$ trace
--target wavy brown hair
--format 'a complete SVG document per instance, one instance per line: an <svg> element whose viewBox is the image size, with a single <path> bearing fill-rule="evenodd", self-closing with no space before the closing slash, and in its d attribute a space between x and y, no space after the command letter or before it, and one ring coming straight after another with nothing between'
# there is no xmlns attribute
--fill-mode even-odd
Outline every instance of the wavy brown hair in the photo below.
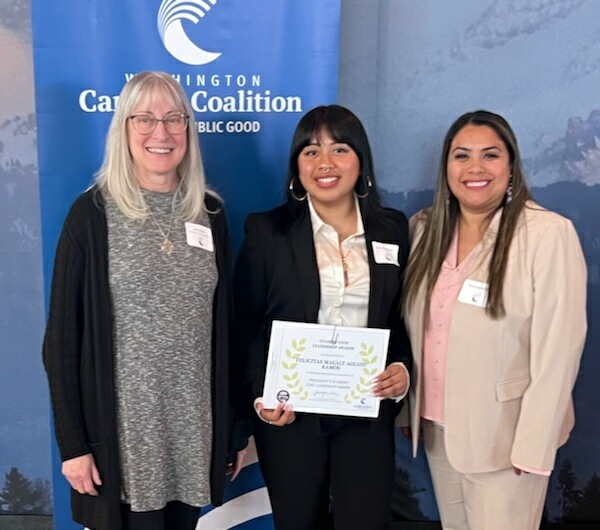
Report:
<svg viewBox="0 0 600 530"><path fill-rule="evenodd" d="M452 141L461 129L468 125L487 126L494 130L506 147L509 154L512 179L512 200L507 202L505 197L497 209L503 208L499 228L493 250L488 273L489 292L486 311L491 317L496 319L504 316L503 288L509 252L519 217L531 196L525 178L516 137L508 122L501 116L484 110L465 113L452 124L445 137L439 167L436 187L433 204L422 212L425 224L422 236L410 256L405 275L405 310L414 304L418 292L425 283L425 307L426 323L429 319L429 308L431 296L439 275L441 267L452 241L460 211L458 200L451 192L447 183L447 162ZM493 217L497 210L490 213L489 220Z"/></svg>

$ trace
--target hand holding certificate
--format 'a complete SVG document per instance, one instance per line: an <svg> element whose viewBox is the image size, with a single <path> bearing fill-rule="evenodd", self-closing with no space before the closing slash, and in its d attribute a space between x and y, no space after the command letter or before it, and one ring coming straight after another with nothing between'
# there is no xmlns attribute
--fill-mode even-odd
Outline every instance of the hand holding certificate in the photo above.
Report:
<svg viewBox="0 0 600 530"><path fill-rule="evenodd" d="M280 403L291 404L294 411L374 418L378 416L380 400L372 395L373 378L385 368L390 331L385 329L357 328L278 321L273 321L263 395L264 408L274 408Z"/></svg>

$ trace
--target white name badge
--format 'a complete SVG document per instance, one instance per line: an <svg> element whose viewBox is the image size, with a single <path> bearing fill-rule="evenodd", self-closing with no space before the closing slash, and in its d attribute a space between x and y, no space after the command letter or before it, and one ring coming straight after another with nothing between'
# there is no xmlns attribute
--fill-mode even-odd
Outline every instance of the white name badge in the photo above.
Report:
<svg viewBox="0 0 600 530"><path fill-rule="evenodd" d="M469 279L464 282L458 297L458 301L464 303L477 306L482 308L486 307L488 296L489 286L487 283Z"/></svg>
<svg viewBox="0 0 600 530"><path fill-rule="evenodd" d="M197 247L212 252L214 251L213 237L211 229L202 225L186 222L185 225L187 245Z"/></svg>
<svg viewBox="0 0 600 530"><path fill-rule="evenodd" d="M399 254L399 245L395 244L373 241L372 245L374 257L375 262L379 264L391 264L395 265L399 267L399 262L398 258Z"/></svg>

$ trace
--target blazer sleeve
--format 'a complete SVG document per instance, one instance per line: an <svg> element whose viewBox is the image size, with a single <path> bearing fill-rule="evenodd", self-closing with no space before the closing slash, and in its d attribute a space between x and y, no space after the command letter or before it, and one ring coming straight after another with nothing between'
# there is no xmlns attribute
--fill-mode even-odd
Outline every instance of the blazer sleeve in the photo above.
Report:
<svg viewBox="0 0 600 530"><path fill-rule="evenodd" d="M235 349L238 360L243 367L246 385L249 390L252 400L262 395L266 365L266 339L267 333L265 320L267 297L267 287L265 249L265 241L270 231L268 226L261 227L260 218L256 215L250 215L246 221L245 228L246 235L239 252L236 262L234 272L235 341Z"/></svg>
<svg viewBox="0 0 600 530"><path fill-rule="evenodd" d="M83 222L74 206L69 214L61 232L55 257L48 317L43 346L43 359L48 379L58 447L63 461L92 452L85 433L82 409L80 367L80 359L83 328L83 283L85 267L84 253L70 227Z"/></svg>
<svg viewBox="0 0 600 530"><path fill-rule="evenodd" d="M581 247L572 223L566 219L556 216L539 239L533 259L532 273L534 290L530 337L530 383L523 397L511 454L511 462L538 470L553 470L557 448L565 441L563 431L566 418L572 406L571 394L578 371L587 329L586 314L586 267Z"/></svg>
<svg viewBox="0 0 600 530"><path fill-rule="evenodd" d="M412 357L410 343L403 318L401 305L402 301L402 292L403 280L409 254L409 246L408 223L406 216L401 212L396 212L396 236L400 245L398 275L399 287L391 305L390 312L387 325L391 331L390 338L390 343L388 355L388 364L394 362L402 362L406 367L410 374L412 366Z"/></svg>

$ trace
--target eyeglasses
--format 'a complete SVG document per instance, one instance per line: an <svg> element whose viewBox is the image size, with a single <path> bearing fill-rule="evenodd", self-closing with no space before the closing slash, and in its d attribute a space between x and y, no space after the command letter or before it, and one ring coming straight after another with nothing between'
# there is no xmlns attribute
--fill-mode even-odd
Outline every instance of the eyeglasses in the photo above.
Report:
<svg viewBox="0 0 600 530"><path fill-rule="evenodd" d="M167 115L161 119L155 117L149 114L141 114L128 116L130 119L136 132L140 134L151 134L155 129L158 122L162 122L166 130L169 134L176 135L181 134L187 129L189 121L189 116L182 113L173 113Z"/></svg>

